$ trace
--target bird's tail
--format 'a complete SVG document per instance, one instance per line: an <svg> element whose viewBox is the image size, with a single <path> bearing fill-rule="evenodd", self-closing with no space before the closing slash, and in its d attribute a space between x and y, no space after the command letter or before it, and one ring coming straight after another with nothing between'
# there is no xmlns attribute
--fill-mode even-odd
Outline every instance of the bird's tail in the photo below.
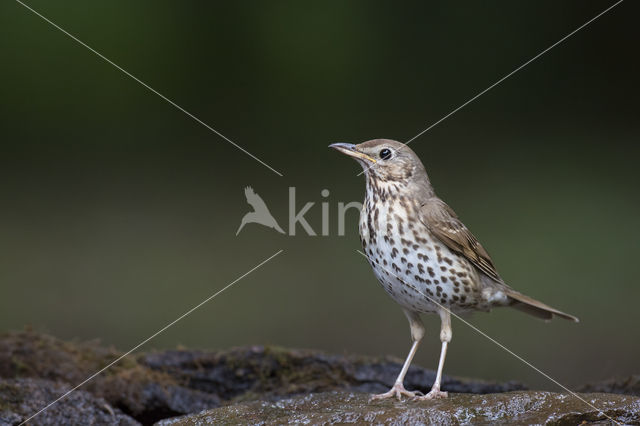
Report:
<svg viewBox="0 0 640 426"><path fill-rule="evenodd" d="M562 318L576 322L580 322L578 318L560 311L530 297L511 289L508 288L507 295L514 304L510 306L526 313L545 320L549 320L553 318L554 315Z"/></svg>

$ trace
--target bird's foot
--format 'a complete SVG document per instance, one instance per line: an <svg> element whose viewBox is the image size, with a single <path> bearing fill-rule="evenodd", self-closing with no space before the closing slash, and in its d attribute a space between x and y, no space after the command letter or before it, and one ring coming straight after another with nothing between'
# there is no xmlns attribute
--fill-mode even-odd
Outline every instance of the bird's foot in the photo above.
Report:
<svg viewBox="0 0 640 426"><path fill-rule="evenodd" d="M448 392L444 391L442 391L438 388L432 388L426 395L418 396L415 397L415 400L428 400L446 398L448 397Z"/></svg>
<svg viewBox="0 0 640 426"><path fill-rule="evenodd" d="M406 396L410 398L414 398L423 394L418 391L415 392L407 391L404 387L402 383L396 383L388 392L381 394L373 395L369 401L380 400L396 397L400 402L402 396Z"/></svg>

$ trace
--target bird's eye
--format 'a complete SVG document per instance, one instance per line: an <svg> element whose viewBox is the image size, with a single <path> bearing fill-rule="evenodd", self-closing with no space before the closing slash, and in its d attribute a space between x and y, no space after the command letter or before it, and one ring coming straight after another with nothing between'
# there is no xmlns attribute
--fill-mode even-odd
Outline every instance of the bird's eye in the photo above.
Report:
<svg viewBox="0 0 640 426"><path fill-rule="evenodd" d="M391 150L384 148L386 149L382 149L379 153L380 158L384 160L391 158L392 152L391 154Z"/></svg>

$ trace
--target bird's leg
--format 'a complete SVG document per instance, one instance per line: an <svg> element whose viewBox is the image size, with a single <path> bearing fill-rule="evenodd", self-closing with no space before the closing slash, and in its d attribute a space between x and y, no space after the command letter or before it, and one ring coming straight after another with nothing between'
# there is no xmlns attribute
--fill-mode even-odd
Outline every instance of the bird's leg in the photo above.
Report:
<svg viewBox="0 0 640 426"><path fill-rule="evenodd" d="M419 344L425 333L425 328L419 316L419 314L404 310L405 314L409 321L413 343L399 375L398 376L392 388L388 392L372 396L371 400L376 400L396 397L399 401L402 396L414 397L417 395L416 392L407 391L404 387L403 382L409 367L416 352Z"/></svg>
<svg viewBox="0 0 640 426"><path fill-rule="evenodd" d="M440 337L442 344L441 353L436 378L431 390L426 395L418 397L418 399L425 400L441 398L446 398L449 394L440 390L443 368L446 356L447 347L452 338L451 319L449 311L441 308L439 312L441 319L441 330Z"/></svg>

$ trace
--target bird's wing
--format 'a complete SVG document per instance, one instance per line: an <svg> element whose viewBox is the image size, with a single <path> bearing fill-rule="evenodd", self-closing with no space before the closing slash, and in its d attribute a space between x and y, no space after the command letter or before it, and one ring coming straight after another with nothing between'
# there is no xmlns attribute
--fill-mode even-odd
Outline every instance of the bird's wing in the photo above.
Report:
<svg viewBox="0 0 640 426"><path fill-rule="evenodd" d="M490 278L499 283L503 283L489 255L480 243L464 224L460 221L455 213L448 205L438 198L431 198L420 206L419 215L421 221L431 232L436 237L450 249L465 256L471 263Z"/></svg>
<svg viewBox="0 0 640 426"><path fill-rule="evenodd" d="M253 191L252 187L245 187L245 194L248 204L252 206L256 212L269 211L264 202L258 194Z"/></svg>

